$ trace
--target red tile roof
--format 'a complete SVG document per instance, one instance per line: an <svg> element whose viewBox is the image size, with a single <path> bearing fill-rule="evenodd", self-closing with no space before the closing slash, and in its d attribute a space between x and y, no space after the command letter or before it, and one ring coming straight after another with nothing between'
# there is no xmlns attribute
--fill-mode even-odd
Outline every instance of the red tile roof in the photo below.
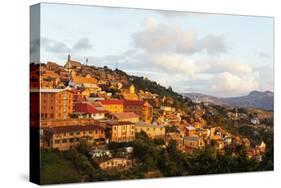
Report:
<svg viewBox="0 0 281 188"><path fill-rule="evenodd" d="M125 119L134 118L138 118L139 116L133 112L121 112L119 113L113 113L113 117L114 116L118 119L120 120Z"/></svg>
<svg viewBox="0 0 281 188"><path fill-rule="evenodd" d="M144 105L145 101L141 100L124 100L124 105Z"/></svg>
<svg viewBox="0 0 281 188"><path fill-rule="evenodd" d="M75 106L74 112L79 113L95 114L96 113L106 113L109 111L103 110L99 110L95 108L96 107L91 104L87 103L77 103Z"/></svg>
<svg viewBox="0 0 281 188"><path fill-rule="evenodd" d="M123 100L117 100L114 99L110 100L102 100L99 102L103 105L122 105L123 104Z"/></svg>

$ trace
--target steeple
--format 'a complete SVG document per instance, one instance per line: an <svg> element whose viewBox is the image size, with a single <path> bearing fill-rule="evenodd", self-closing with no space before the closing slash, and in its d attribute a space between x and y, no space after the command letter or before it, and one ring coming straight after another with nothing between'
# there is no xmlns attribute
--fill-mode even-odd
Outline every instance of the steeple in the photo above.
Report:
<svg viewBox="0 0 281 188"><path fill-rule="evenodd" d="M68 63L71 59L71 57L69 53L68 56Z"/></svg>

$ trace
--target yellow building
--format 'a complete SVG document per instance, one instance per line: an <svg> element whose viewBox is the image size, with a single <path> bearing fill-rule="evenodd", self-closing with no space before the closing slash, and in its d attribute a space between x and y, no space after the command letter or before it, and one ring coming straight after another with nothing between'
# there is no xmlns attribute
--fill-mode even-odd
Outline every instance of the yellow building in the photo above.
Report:
<svg viewBox="0 0 281 188"><path fill-rule="evenodd" d="M150 122L152 121L153 113L153 109L151 105L148 102L140 100L124 100L124 112L133 112L139 116L141 121Z"/></svg>
<svg viewBox="0 0 281 188"><path fill-rule="evenodd" d="M131 93L122 93L123 98L126 100L139 100L139 96L138 98L137 94Z"/></svg>
<svg viewBox="0 0 281 188"><path fill-rule="evenodd" d="M136 92L135 93L135 88L133 84L128 84L130 85L126 85L122 87L121 92L124 93L128 93L135 94Z"/></svg>
<svg viewBox="0 0 281 188"><path fill-rule="evenodd" d="M135 127L136 133L140 133L141 131L145 132L148 136L148 137L152 139L157 138L163 138L165 135L165 128L164 126L154 125L149 123L139 122L137 123L136 123Z"/></svg>
<svg viewBox="0 0 281 188"><path fill-rule="evenodd" d="M95 125L90 125L80 126L77 125L73 126L64 126L48 128L43 128L43 134L41 137L42 142L44 148L49 148L61 150L68 150L78 145L79 143L84 141L88 144L96 144L103 143L105 139L105 133L103 128L99 126Z"/></svg>
<svg viewBox="0 0 281 188"><path fill-rule="evenodd" d="M192 126L186 126L185 128L185 132L187 136L191 136L196 135L196 128Z"/></svg>
<svg viewBox="0 0 281 188"><path fill-rule="evenodd" d="M127 142L131 141L135 139L135 124L130 122L126 122L110 121L111 122L107 122L108 128L108 134L110 138L109 138L111 142Z"/></svg>
<svg viewBox="0 0 281 188"><path fill-rule="evenodd" d="M91 91L87 88L83 90L81 94L83 95L81 96L88 98L86 97L90 97L91 93Z"/></svg>
<svg viewBox="0 0 281 188"><path fill-rule="evenodd" d="M72 77L71 84L77 86L82 86L86 85L87 88L97 86L98 82L97 79L94 78L89 75L84 76L86 77L76 75L73 71Z"/></svg>
<svg viewBox="0 0 281 188"><path fill-rule="evenodd" d="M123 88L121 90L122 95L125 100L139 100L139 98L135 91L135 89L134 85L130 84L132 85L123 86Z"/></svg>
<svg viewBox="0 0 281 188"><path fill-rule="evenodd" d="M205 143L203 139L201 137L197 136L187 136L185 137L184 138L184 145L189 148L194 149L200 149L205 147Z"/></svg>
<svg viewBox="0 0 281 188"><path fill-rule="evenodd" d="M121 100L101 100L100 103L102 106L103 107L107 110L113 113L119 113L124 111L123 101Z"/></svg>

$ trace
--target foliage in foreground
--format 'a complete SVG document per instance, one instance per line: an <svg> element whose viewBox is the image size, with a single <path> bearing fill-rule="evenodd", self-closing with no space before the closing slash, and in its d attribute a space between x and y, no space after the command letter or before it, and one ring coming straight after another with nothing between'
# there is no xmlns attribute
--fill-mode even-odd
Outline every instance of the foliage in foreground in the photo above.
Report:
<svg viewBox="0 0 281 188"><path fill-rule="evenodd" d="M42 177L42 183L65 183L70 182L93 181L118 180L123 179L134 179L147 178L146 174L149 172L158 171L160 172L161 176L168 177L177 176L211 174L224 173L247 172L256 171L273 170L273 148L266 154L264 160L260 163L248 159L243 155L236 157L227 152L223 155L218 154L211 149L200 150L191 154L182 153L181 151L177 150L175 142L171 142L167 148L163 148L163 140L152 140L148 138L144 132L138 134L135 141L128 143L110 143L109 148L114 150L122 147L133 146L134 150L133 157L139 161L139 166L123 171L102 171L95 162L92 161L87 155L89 147L88 149L83 143L76 149L64 152L54 151L42 151L42 167L41 171Z"/></svg>

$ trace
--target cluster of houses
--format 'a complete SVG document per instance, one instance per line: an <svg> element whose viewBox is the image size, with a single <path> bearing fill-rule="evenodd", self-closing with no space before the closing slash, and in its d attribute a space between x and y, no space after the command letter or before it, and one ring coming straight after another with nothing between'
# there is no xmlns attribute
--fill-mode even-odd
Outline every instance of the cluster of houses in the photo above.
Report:
<svg viewBox="0 0 281 188"><path fill-rule="evenodd" d="M128 78L114 72L109 72L102 68L91 67L82 65L80 62L73 61L69 54L65 67L52 62L38 65L32 64L30 70L30 118L32 126L40 126L40 148L50 148L64 151L76 147L79 143L83 141L88 144L94 146L106 145L110 142L129 142L135 139L137 133L145 132L149 138L153 139L162 138L167 145L171 140L175 140L179 149L185 152L191 152L198 149L203 149L208 145L215 147L219 151L224 151L225 147L235 144L239 144L250 145L248 140L238 137L236 137L219 127L208 127L206 122L201 116L206 112L198 107L192 114L192 120L183 118L184 113L173 106L173 99L168 97L161 98L156 94L146 91L138 90L129 82ZM122 169L134 166L137 163L131 158L130 153L131 150L126 152L128 155L117 157L112 157L110 151L102 150L94 150L91 154L95 160L97 160L100 168L105 170L115 168ZM248 155L252 157L264 152L265 144L260 147L253 148L249 149ZM176 131L171 132L167 132L166 129L172 126L176 126Z"/></svg>

